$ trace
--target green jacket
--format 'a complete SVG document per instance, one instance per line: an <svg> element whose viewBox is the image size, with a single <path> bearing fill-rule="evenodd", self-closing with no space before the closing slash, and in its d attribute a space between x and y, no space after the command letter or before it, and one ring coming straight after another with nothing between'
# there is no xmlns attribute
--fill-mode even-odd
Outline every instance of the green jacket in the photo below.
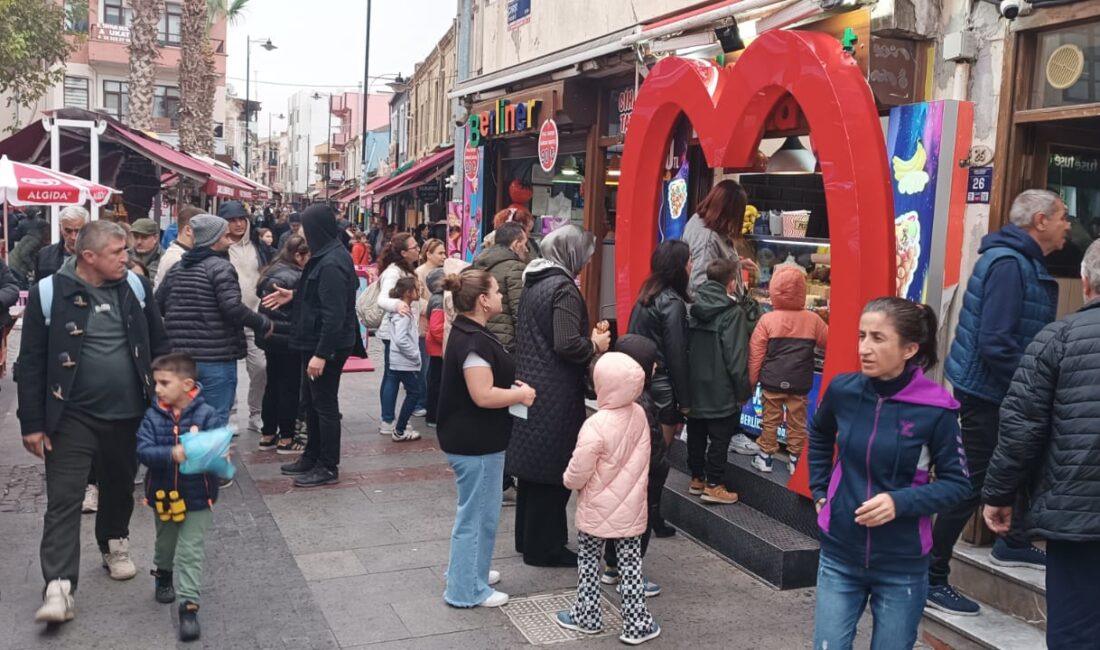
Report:
<svg viewBox="0 0 1100 650"><path fill-rule="evenodd" d="M694 418L715 419L731 416L740 410L741 405L752 396L748 378L748 361L749 341L760 310L750 297L744 297L741 302L729 296L724 286L709 280L697 287L694 301L689 308L689 362L691 369L692 406L690 416Z"/></svg>
<svg viewBox="0 0 1100 650"><path fill-rule="evenodd" d="M487 327L510 353L515 350L516 328L520 298L523 290L523 274L526 264L509 248L501 246L493 246L484 250L473 262L473 268L489 272L497 280L502 296L502 312L489 320Z"/></svg>

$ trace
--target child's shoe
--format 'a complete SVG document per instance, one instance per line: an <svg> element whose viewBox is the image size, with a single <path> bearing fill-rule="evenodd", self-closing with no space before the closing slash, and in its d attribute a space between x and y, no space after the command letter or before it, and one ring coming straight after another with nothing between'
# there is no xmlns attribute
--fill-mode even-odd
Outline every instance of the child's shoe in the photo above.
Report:
<svg viewBox="0 0 1100 650"><path fill-rule="evenodd" d="M725 504L727 505L737 503L739 498L738 494L729 490L722 484L712 486L708 485L701 496L701 500L707 503L720 504Z"/></svg>
<svg viewBox="0 0 1100 650"><path fill-rule="evenodd" d="M174 602L176 599L176 594L173 584L173 571L156 569L149 572L155 579L155 600L160 603L167 604Z"/></svg>
<svg viewBox="0 0 1100 650"><path fill-rule="evenodd" d="M599 629L592 630L582 627L573 617L571 611L566 610L557 612L556 621L560 627L585 634L598 634L603 631Z"/></svg>
<svg viewBox="0 0 1100 650"><path fill-rule="evenodd" d="M764 473L771 473L773 470L773 457L769 454L758 454L753 458L752 463L753 467Z"/></svg>
<svg viewBox="0 0 1100 650"><path fill-rule="evenodd" d="M690 483L689 490L689 494L697 496L703 494L704 490L706 486L704 480L700 478L692 478Z"/></svg>
<svg viewBox="0 0 1100 650"><path fill-rule="evenodd" d="M600 579L603 584L610 585L615 585L619 583L620 579L620 573L617 567L608 565L604 571Z"/></svg>
<svg viewBox="0 0 1100 650"><path fill-rule="evenodd" d="M661 634L661 627L654 621L653 626L640 637L628 637L625 633L619 637L621 642L631 645L639 645L656 638Z"/></svg>
<svg viewBox="0 0 1100 650"><path fill-rule="evenodd" d="M799 460L799 455L793 454L789 454L788 466L789 472L792 476L795 473L797 464Z"/></svg>
<svg viewBox="0 0 1100 650"><path fill-rule="evenodd" d="M198 603L184 602L179 606L179 636L181 641L188 642L199 639L201 633L201 629L197 618L197 614L199 607Z"/></svg>

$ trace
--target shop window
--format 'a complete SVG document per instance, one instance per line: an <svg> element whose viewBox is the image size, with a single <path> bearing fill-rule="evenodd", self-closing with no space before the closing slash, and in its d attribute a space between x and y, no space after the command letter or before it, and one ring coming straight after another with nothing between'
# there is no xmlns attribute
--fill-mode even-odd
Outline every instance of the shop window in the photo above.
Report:
<svg viewBox="0 0 1100 650"><path fill-rule="evenodd" d="M1037 44L1034 64L1032 89L1028 109L1058 107L1100 102L1100 21L1089 24L1069 27L1037 34Z"/></svg>
<svg viewBox="0 0 1100 650"><path fill-rule="evenodd" d="M170 86L155 86L153 113L156 118L170 118L173 128L178 128L179 99L179 88Z"/></svg>
<svg viewBox="0 0 1100 650"><path fill-rule="evenodd" d="M165 10L161 17L158 30L158 39L161 45L175 46L179 46L181 41L182 5L170 2L165 4Z"/></svg>
<svg viewBox="0 0 1100 650"><path fill-rule="evenodd" d="M1085 251L1094 240L1100 237L1100 149L1057 144L1052 144L1047 148L1046 167L1047 188L1059 194L1065 203L1071 226L1065 246L1048 257L1048 265L1052 273L1065 277L1078 277L1080 270L1080 264Z"/></svg>
<svg viewBox="0 0 1100 650"><path fill-rule="evenodd" d="M103 82L103 111L120 121L125 121L128 117L128 107L129 97L128 82L107 80Z"/></svg>
<svg viewBox="0 0 1100 650"><path fill-rule="evenodd" d="M88 8L86 4L74 2L71 0L66 0L64 6L66 12L65 27L67 32L84 34L88 33L89 25Z"/></svg>
<svg viewBox="0 0 1100 650"><path fill-rule="evenodd" d="M585 169L585 156L581 154L572 155L564 154L560 156L553 171L549 173L543 171L536 158L521 158L506 161L506 177L510 183L512 179L518 179L532 190L531 211L537 220L533 234L537 238L564 224L572 223L584 228L584 203L583 188Z"/></svg>
<svg viewBox="0 0 1100 650"><path fill-rule="evenodd" d="M87 78L66 76L64 80L64 106L84 109L88 109L89 105L89 83Z"/></svg>

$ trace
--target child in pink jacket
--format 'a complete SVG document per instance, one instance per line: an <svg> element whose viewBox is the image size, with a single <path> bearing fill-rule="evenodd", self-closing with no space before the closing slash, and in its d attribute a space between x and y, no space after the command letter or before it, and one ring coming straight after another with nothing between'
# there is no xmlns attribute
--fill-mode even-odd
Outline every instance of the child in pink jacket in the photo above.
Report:
<svg viewBox="0 0 1100 650"><path fill-rule="evenodd" d="M565 487L578 491L576 514L578 534L578 591L573 610L559 612L556 619L561 627L593 635L602 631L602 617L599 603L600 587L600 557L606 540L614 540L618 554L623 631L619 640L633 646L660 636L660 628L648 611L645 600L641 556L641 537L646 530L648 513L646 500L650 454L649 428L646 413L636 401L644 387L645 373L631 357L618 351L602 355L594 367L593 376L599 410L586 421L579 432L577 444L563 478Z"/></svg>

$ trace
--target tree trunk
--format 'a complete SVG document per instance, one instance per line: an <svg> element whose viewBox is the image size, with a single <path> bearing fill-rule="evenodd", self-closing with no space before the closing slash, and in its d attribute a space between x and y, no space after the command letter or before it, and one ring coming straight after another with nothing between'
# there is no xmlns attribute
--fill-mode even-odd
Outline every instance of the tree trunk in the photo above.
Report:
<svg viewBox="0 0 1100 650"><path fill-rule="evenodd" d="M200 153L212 157L214 153L214 139L213 135L214 115L214 107L218 76L216 65L216 56L213 48L208 41L203 52L203 70L201 99L202 123L209 126L200 134Z"/></svg>
<svg viewBox="0 0 1100 650"><path fill-rule="evenodd" d="M154 92L156 73L156 65L159 58L158 39L158 26L163 8L163 0L132 0L132 20L130 28L129 113L129 124L134 128L151 131L154 127Z"/></svg>
<svg viewBox="0 0 1100 650"><path fill-rule="evenodd" d="M186 151L198 153L209 153L209 149L204 148L204 136L212 130L213 126L208 119L204 120L203 101L203 84L207 69L204 60L204 51L208 47L207 28L207 0L184 0L181 30L181 52L179 72L180 82L180 123L179 132L181 148Z"/></svg>

